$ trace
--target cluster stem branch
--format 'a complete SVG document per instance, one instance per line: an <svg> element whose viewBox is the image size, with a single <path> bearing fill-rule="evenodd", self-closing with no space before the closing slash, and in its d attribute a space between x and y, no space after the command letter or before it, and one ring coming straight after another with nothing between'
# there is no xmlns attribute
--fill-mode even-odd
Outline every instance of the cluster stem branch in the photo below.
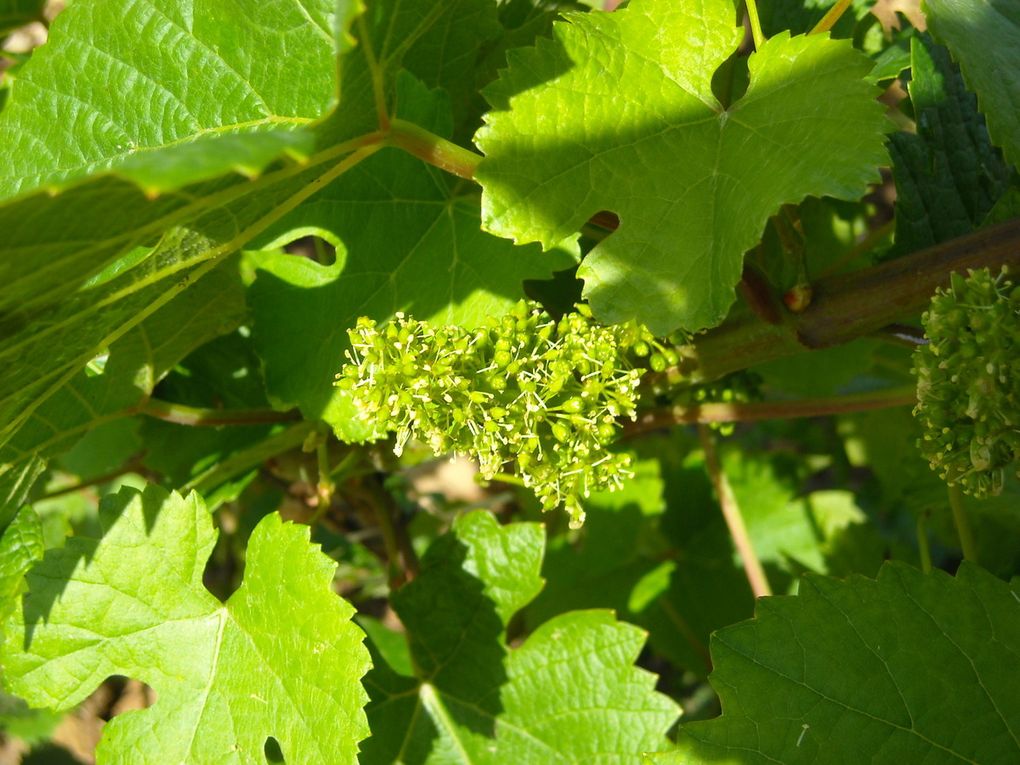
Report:
<svg viewBox="0 0 1020 765"><path fill-rule="evenodd" d="M689 407L677 406L647 411L634 421L624 423L623 430L626 437L681 424L695 424L741 422L823 416L912 405L916 403L916 391L914 386L905 386L880 391L848 395L786 401L735 403L708 403Z"/></svg>
<svg viewBox="0 0 1020 765"><path fill-rule="evenodd" d="M746 576L755 597L770 596L772 592L763 568L755 552L734 494L719 460L713 434L706 425L699 425L698 430L699 437L705 457L706 468L716 493L723 515L737 551L741 558Z"/></svg>

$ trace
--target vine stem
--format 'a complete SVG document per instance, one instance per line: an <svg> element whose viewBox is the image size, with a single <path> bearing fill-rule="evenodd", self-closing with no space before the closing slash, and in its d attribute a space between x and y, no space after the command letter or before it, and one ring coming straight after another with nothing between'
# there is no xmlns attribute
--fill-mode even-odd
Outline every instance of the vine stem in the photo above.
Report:
<svg viewBox="0 0 1020 765"><path fill-rule="evenodd" d="M246 472L277 456L302 445L317 426L314 422L300 421L281 431L261 440L215 464L186 483L181 489L182 493L194 491L204 495L224 481L232 477Z"/></svg>
<svg viewBox="0 0 1020 765"><path fill-rule="evenodd" d="M388 580L391 590L396 590L414 578L418 572L418 562L412 546L404 534L402 526L394 522L395 506L392 495L370 475L365 480L358 482L362 494L375 518L383 540L388 566Z"/></svg>
<svg viewBox="0 0 1020 765"><path fill-rule="evenodd" d="M837 0L836 3L810 31L809 34L817 34L827 32L835 25L852 3L852 0Z"/></svg>
<svg viewBox="0 0 1020 765"><path fill-rule="evenodd" d="M752 36L756 50L760 50L766 39L763 33L756 3L756 0L745 0L745 4L751 29Z"/></svg>
<svg viewBox="0 0 1020 765"><path fill-rule="evenodd" d="M624 423L623 432L625 437L680 424L696 424L757 421L772 419L786 419L821 416L914 405L916 401L916 390L914 386L904 386L881 391L848 395L786 401L737 403L708 403L689 407L676 406L648 411L634 421Z"/></svg>
<svg viewBox="0 0 1020 765"><path fill-rule="evenodd" d="M926 520L926 513L920 513L917 518L916 529L920 561L922 572L926 574L932 572L932 563L930 547L927 535Z"/></svg>
<svg viewBox="0 0 1020 765"><path fill-rule="evenodd" d="M713 485L725 520L737 551L741 558L746 576L755 597L767 596L772 594L765 572L754 550L734 494L720 463L712 433L706 425L699 425L698 429L699 439L705 455L706 468Z"/></svg>
<svg viewBox="0 0 1020 765"><path fill-rule="evenodd" d="M975 563L977 562L976 545L963 502L963 492L958 484L948 485L949 502L957 532L960 541L964 559Z"/></svg>
<svg viewBox="0 0 1020 765"><path fill-rule="evenodd" d="M187 426L213 426L270 424L300 421L300 415L294 412L281 412L269 409L237 410L224 410L195 407L150 398L137 408L137 413L164 421Z"/></svg>
<svg viewBox="0 0 1020 765"><path fill-rule="evenodd" d="M117 469L93 478L88 479L75 484L48 492L39 497L39 502L52 499L110 482L118 478L134 472L140 472L145 470L140 461L136 459Z"/></svg>
<svg viewBox="0 0 1020 765"><path fill-rule="evenodd" d="M394 117L390 123L386 138L386 142L407 152L438 168L464 179L473 180L477 168L483 157L476 153L432 133L413 123Z"/></svg>
<svg viewBox="0 0 1020 765"><path fill-rule="evenodd" d="M318 504L315 515L321 515L331 505L335 488L331 475L328 447L329 443L329 435L326 427L322 424L316 446L317 481L316 490Z"/></svg>
<svg viewBox="0 0 1020 765"><path fill-rule="evenodd" d="M785 316L780 324L771 324L752 314L740 316L695 338L689 347L682 349L679 367L665 373L692 382L704 382L762 363L812 350L836 346L872 334L893 323L924 310L936 288L948 285L951 273L984 267L997 268L1003 265L1020 269L1020 219L1014 219L866 269L820 279L812 283L814 300L803 313Z"/></svg>

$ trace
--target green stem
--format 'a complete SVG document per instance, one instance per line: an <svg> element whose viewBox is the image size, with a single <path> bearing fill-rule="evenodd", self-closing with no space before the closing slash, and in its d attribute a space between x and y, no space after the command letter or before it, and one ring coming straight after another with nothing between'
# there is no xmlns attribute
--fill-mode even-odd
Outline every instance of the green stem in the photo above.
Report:
<svg viewBox="0 0 1020 765"><path fill-rule="evenodd" d="M297 412L280 412L268 409L240 410L225 410L194 407L155 399L149 399L139 406L137 412L156 419L181 425L196 426L253 425L293 422L301 419Z"/></svg>
<svg viewBox="0 0 1020 765"><path fill-rule="evenodd" d="M773 594L763 568L755 552L734 494L720 463L712 433L706 426L700 425L698 429L699 437L705 457L706 468L713 485L725 520L735 546L742 561L746 576L755 597L767 596Z"/></svg>
<svg viewBox="0 0 1020 765"><path fill-rule="evenodd" d="M835 25L851 4L853 0L837 0L836 4L828 11L808 34L817 34L827 32Z"/></svg>
<svg viewBox="0 0 1020 765"><path fill-rule="evenodd" d="M393 520L393 506L392 499L385 489L370 477L361 483L363 495L368 502L382 536L388 564L388 582L391 590L399 589L407 580L407 574L401 563L402 559L401 550Z"/></svg>
<svg viewBox="0 0 1020 765"><path fill-rule="evenodd" d="M922 572L926 574L932 572L932 563L929 540L928 539L926 525L926 513L920 513L917 518L916 529L920 560Z"/></svg>
<svg viewBox="0 0 1020 765"><path fill-rule="evenodd" d="M623 423L623 431L625 437L682 424L695 424L741 422L823 416L913 405L917 402L915 386L911 385L874 392L788 401L736 403L709 403L687 407L677 406L653 410L643 413L637 420Z"/></svg>
<svg viewBox="0 0 1020 765"><path fill-rule="evenodd" d="M385 98L385 86L383 76L383 69L379 65L370 41L371 40L364 14L359 14L357 22L361 47L369 68L378 123L380 130L384 132L389 129L390 121L388 110Z"/></svg>
<svg viewBox="0 0 1020 765"><path fill-rule="evenodd" d="M467 180L472 180L478 165L484 157L432 133L411 122L395 118L391 123L387 138L387 142L404 150L430 164Z"/></svg>
<svg viewBox="0 0 1020 765"><path fill-rule="evenodd" d="M753 39L756 50L760 50L766 39L763 33L756 4L756 0L745 0L745 4L751 29Z"/></svg>
<svg viewBox="0 0 1020 765"><path fill-rule="evenodd" d="M127 464L115 470L93 478L59 489L49 492L39 497L39 502L78 492L82 490L107 483L128 474L141 471L143 466L137 460L133 460Z"/></svg>
<svg viewBox="0 0 1020 765"><path fill-rule="evenodd" d="M270 436L212 466L182 487L182 494L193 490L204 494L230 478L257 467L267 460L301 446L318 425L314 422L303 421Z"/></svg>
<svg viewBox="0 0 1020 765"><path fill-rule="evenodd" d="M317 470L317 484L316 488L318 505L315 515L319 516L331 505L335 486L332 479L328 456L329 436L327 432L321 432L316 448ZM323 426L319 431L325 431Z"/></svg>
<svg viewBox="0 0 1020 765"><path fill-rule="evenodd" d="M964 559L976 563L977 559L975 542L963 502L963 493L958 483L948 486L949 502L960 542Z"/></svg>
<svg viewBox="0 0 1020 765"><path fill-rule="evenodd" d="M474 478L476 483L482 486L486 486L493 481L522 487L526 486L522 478L513 474L503 473L498 473L494 475L489 479L485 479L480 473L476 473Z"/></svg>

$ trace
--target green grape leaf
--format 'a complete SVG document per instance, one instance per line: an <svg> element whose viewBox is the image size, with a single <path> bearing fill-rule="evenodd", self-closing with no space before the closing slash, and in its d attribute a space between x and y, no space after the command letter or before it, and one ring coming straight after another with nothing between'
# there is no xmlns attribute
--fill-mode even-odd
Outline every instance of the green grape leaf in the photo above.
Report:
<svg viewBox="0 0 1020 765"><path fill-rule="evenodd" d="M0 37L14 29L34 21L42 20L45 0L0 0Z"/></svg>
<svg viewBox="0 0 1020 765"><path fill-rule="evenodd" d="M5 624L4 666L8 687L32 705L64 710L82 700L110 674L124 674L151 685L159 699L149 710L117 717L107 725L96 755L100 762L261 763L267 738L276 738L288 762L328 765L357 762L357 742L368 734L363 708L366 698L359 681L370 665L361 630L349 621L354 609L330 590L335 564L308 542L308 528L283 522L275 512L265 517L253 532L247 549L244 582L225 604L217 600L202 585L203 570L217 538L204 503L196 493L185 498L151 485L143 492L128 488L104 498L99 515L104 531L100 539L72 538L64 548L50 551L28 575L29 589L22 606Z"/></svg>
<svg viewBox="0 0 1020 765"><path fill-rule="evenodd" d="M442 14L400 59L401 65L430 88L441 88L449 95L453 116L453 124L457 126L467 125L467 138L480 122L476 77L480 58L488 54L503 31L498 15L499 6L491 0L455 0L435 6L443 9Z"/></svg>
<svg viewBox="0 0 1020 765"><path fill-rule="evenodd" d="M193 349L209 340L238 326L247 313L236 261L228 260L192 288L180 294L110 346L102 370L79 371L34 411L14 437L0 447L0 495L17 490L19 503L24 500L35 478L26 481L23 472L73 447L83 436L116 419L130 415L152 392L156 383ZM17 504L0 505L0 528L6 525Z"/></svg>
<svg viewBox="0 0 1020 765"><path fill-rule="evenodd" d="M294 237L294 232L315 233L343 247L332 266L280 253L250 254L259 269L249 299L255 318L255 343L263 362L269 394L281 405L298 405L307 417L326 419L342 438L357 440L367 437L349 397L332 384L350 346L347 330L363 315L382 321L402 310L419 319L471 327L479 324L487 317L504 313L523 296L524 279L543 278L576 262L572 245L564 245L550 258L534 246L521 248L478 229L479 201L474 189L449 184L442 173L393 148L369 158L284 219L267 234L274 245ZM405 75L398 80L400 114L441 134L451 129L448 101Z"/></svg>
<svg viewBox="0 0 1020 765"><path fill-rule="evenodd" d="M718 719L681 726L680 751L653 759L657 763L721 763L938 762L1007 763L1020 759L1020 702L1015 685L1020 672L1020 598L1008 585L972 564L964 563L955 578L939 570L927 575L902 563L886 563L875 580L855 576L843 581L814 575L804 578L798 596L759 599L755 619L718 631L711 642L714 670L710 678L722 701L723 715Z"/></svg>
<svg viewBox="0 0 1020 765"><path fill-rule="evenodd" d="M63 184L127 162L127 174L180 173L220 175L232 167L256 169L286 146L286 140L245 140L249 135L268 130L267 136L303 125L326 112L336 94L335 0L291 0L269 4L244 0L231 10L220 4L170 3L157 4L118 1L74 3L54 19L48 42L19 73L17 86L0 119L0 142L9 148L8 159L0 170L0 199L35 188ZM151 150L191 141L186 162L156 162ZM286 60L290 76L281 78L275 62ZM164 177L160 180L170 187L186 184ZM210 141L218 136L233 137L231 142Z"/></svg>
<svg viewBox="0 0 1020 765"><path fill-rule="evenodd" d="M937 41L947 46L962 70L965 81L977 95L979 107L985 116L992 143L1002 148L1004 155L1016 168L1020 168L1020 122L1016 119L1020 110L1020 7L1012 0L924 0L924 8L929 30Z"/></svg>
<svg viewBox="0 0 1020 765"><path fill-rule="evenodd" d="M540 40L534 48L511 52L509 69L485 91L494 108L475 140L486 156L476 174L483 187L483 224L488 230L519 242L540 241L546 248L563 239L602 209L616 212L621 226L591 251L578 272L596 316L610 323L636 318L661 335L677 328L696 330L719 323L732 303L744 252L758 241L768 217L782 205L810 195L857 199L885 161L884 136L888 123L874 98L877 89L864 80L872 65L846 41L778 34L748 59L751 81L745 94L725 109L712 93L712 75L741 43L743 28L734 26L733 4L727 0L638 0L616 13L567 14L568 23L555 24L553 41Z"/></svg>
<svg viewBox="0 0 1020 765"><path fill-rule="evenodd" d="M365 682L371 697L368 713L373 735L365 744L362 763L582 763L630 763L642 752L661 750L678 710L672 702L654 691L654 676L632 666L645 639L641 629L618 622L608 611L576 611L553 618L528 636L521 646L511 649L506 646L506 626L513 614L535 597L543 582L539 579L544 534L538 525L518 523L501 528L488 512L477 511L458 518L452 533L438 539L424 556L420 576L394 594L392 604L407 630L415 676L400 675L379 655Z"/></svg>
<svg viewBox="0 0 1020 765"><path fill-rule="evenodd" d="M890 137L893 176L897 187L896 214L896 253L909 253L970 232L981 224L1008 186L1011 170L990 142L984 119L978 112L976 99L966 88L958 69L951 61L945 48L932 42L927 35L914 37L911 44L911 78L909 89L917 127L916 134L900 132Z"/></svg>

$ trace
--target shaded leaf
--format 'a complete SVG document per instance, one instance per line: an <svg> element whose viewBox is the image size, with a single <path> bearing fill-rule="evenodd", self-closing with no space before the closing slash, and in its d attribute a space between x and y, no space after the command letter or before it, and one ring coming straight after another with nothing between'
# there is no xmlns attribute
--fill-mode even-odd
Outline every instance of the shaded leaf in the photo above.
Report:
<svg viewBox="0 0 1020 765"><path fill-rule="evenodd" d="M985 116L992 142L1003 150L1004 155L1016 168L1020 168L1020 122L1016 119L1020 110L1020 6L1011 0L925 0L924 8L930 31L937 41L947 46L962 69L964 78L977 95L979 108Z"/></svg>
<svg viewBox="0 0 1020 765"><path fill-rule="evenodd" d="M895 133L890 140L893 176L897 187L895 252L906 254L970 232L982 223L1008 185L1010 170L989 140L984 118L978 113L976 97L966 89L958 69L951 61L945 48L935 44L926 35L913 38L911 45L911 80L909 88L917 129L917 134Z"/></svg>
<svg viewBox="0 0 1020 765"><path fill-rule="evenodd" d="M506 626L511 616L539 592L543 530L532 523L501 527L483 510L459 517L452 533L437 540L423 559L421 575L393 595L393 606L407 629L415 676L399 675L379 656L366 681L372 700L368 709L373 736L366 744L362 763L545 763L632 762L639 753L663 748L665 732L676 717L675 704L653 691L654 677L632 666L644 641L644 634L635 627L619 623L606 611L578 611L555 617L530 635L518 649L506 646Z"/></svg>
<svg viewBox="0 0 1020 765"><path fill-rule="evenodd" d="M45 0L0 0L0 37L16 28L41 19Z"/></svg>
<svg viewBox="0 0 1020 765"><path fill-rule="evenodd" d="M939 570L927 575L901 563L886 563L875 581L856 576L844 581L810 575L803 580L798 596L759 599L754 620L720 630L712 641L715 669L710 679L722 698L723 716L715 720L681 726L680 751L654 759L659 763L861 763L946 762L1007 763L1020 757L1020 700L1014 690L1020 672L1020 599L1008 585L966 562L954 578Z"/></svg>

